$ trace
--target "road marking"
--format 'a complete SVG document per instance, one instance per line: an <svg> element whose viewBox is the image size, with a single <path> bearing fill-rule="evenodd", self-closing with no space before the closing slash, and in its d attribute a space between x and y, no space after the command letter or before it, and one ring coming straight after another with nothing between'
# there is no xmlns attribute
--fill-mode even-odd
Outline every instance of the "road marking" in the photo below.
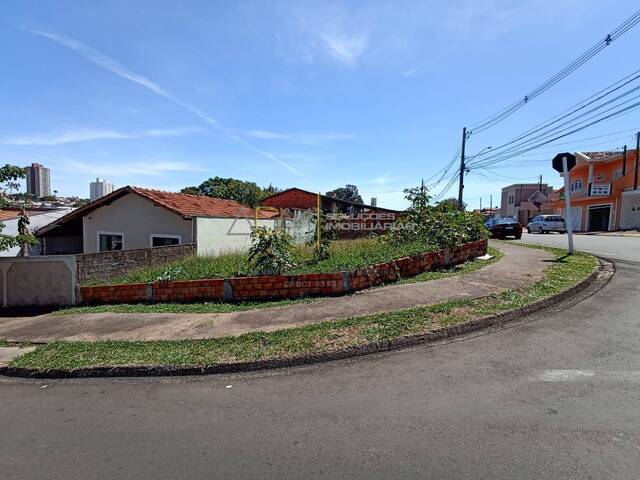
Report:
<svg viewBox="0 0 640 480"><path fill-rule="evenodd" d="M629 382L640 382L640 370L620 371L600 371L596 372L592 370L581 370L556 369L552 370L546 370L534 378L536 381L551 382L569 382L590 379L597 376L598 380L620 381Z"/></svg>
<svg viewBox="0 0 640 480"><path fill-rule="evenodd" d="M546 370L540 375L539 380L546 382L562 382L580 380L586 378L593 377L595 374L595 372L588 370Z"/></svg>

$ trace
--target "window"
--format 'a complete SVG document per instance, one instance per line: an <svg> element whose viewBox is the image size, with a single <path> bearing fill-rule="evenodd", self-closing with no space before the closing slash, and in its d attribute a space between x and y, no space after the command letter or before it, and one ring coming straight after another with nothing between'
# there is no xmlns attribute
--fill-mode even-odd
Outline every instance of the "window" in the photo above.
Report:
<svg viewBox="0 0 640 480"><path fill-rule="evenodd" d="M571 183L570 188L570 192L581 192L583 189L583 184L582 180L575 180Z"/></svg>
<svg viewBox="0 0 640 480"><path fill-rule="evenodd" d="M101 252L110 251L123 250L124 244L124 233L102 232L98 232L98 250Z"/></svg>
<svg viewBox="0 0 640 480"><path fill-rule="evenodd" d="M619 179L622 178L622 169L618 169L614 171L613 175L613 179L614 181Z"/></svg>
<svg viewBox="0 0 640 480"><path fill-rule="evenodd" d="M610 196L611 184L605 183L599 183L597 184L592 184L591 187L591 195L594 196Z"/></svg>
<svg viewBox="0 0 640 480"><path fill-rule="evenodd" d="M181 243L181 235L159 234L150 234L151 241L150 242L152 247L167 246L173 245L177 245Z"/></svg>
<svg viewBox="0 0 640 480"><path fill-rule="evenodd" d="M605 175L603 173L599 173L601 174L598 174L596 180L599 182L603 182L605 179Z"/></svg>
<svg viewBox="0 0 640 480"><path fill-rule="evenodd" d="M508 198L508 204L510 205L514 204L514 195L510 195Z"/></svg>

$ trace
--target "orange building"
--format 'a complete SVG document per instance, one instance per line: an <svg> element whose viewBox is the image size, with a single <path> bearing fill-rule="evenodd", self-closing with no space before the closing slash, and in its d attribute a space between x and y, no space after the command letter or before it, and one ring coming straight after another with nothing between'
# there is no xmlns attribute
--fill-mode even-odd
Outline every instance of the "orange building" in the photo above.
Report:
<svg viewBox="0 0 640 480"><path fill-rule="evenodd" d="M638 189L637 154L636 149L625 152L576 152L576 165L570 172L570 190L574 231L588 231L623 230L640 228L640 190ZM548 205L553 207L556 213L565 216L564 187L551 194Z"/></svg>

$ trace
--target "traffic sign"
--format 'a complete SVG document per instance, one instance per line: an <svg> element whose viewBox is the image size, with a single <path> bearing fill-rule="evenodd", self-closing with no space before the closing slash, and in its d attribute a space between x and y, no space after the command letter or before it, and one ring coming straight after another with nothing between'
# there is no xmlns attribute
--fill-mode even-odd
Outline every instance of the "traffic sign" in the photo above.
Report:
<svg viewBox="0 0 640 480"><path fill-rule="evenodd" d="M560 173L563 173L563 157L567 157L567 171L571 170L575 167L576 163L576 159L573 154L566 152L568 153L561 153L555 156L552 161L552 165L554 169Z"/></svg>

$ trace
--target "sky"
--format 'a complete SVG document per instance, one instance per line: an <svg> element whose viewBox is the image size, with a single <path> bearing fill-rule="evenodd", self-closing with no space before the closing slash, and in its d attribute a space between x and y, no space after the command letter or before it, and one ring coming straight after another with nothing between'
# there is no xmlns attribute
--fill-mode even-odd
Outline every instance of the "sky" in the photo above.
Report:
<svg viewBox="0 0 640 480"><path fill-rule="evenodd" d="M402 190L430 178L451 160L460 143L461 130L516 101L596 43L638 9L635 1L554 0L404 1L390 2L274 1L4 1L0 3L0 162L26 166L35 161L50 168L52 187L59 195L89 197L89 181L101 176L120 186L131 185L176 191L214 176L231 177L284 188L295 187L324 192L349 183L357 185L365 201L375 196L382 207L405 208ZM640 25L618 39L572 75L492 129L471 136L466 144L468 156L502 143L639 68ZM542 180L559 188L562 179L549 167L556 150L540 149L492 170L470 172L466 177L465 200L471 208L498 202L502 186ZM612 121L601 123L567 138L569 151L603 150L633 144L633 130L640 127L640 113L636 111ZM456 185L445 197L458 194ZM431 190L437 195L444 182Z"/></svg>

